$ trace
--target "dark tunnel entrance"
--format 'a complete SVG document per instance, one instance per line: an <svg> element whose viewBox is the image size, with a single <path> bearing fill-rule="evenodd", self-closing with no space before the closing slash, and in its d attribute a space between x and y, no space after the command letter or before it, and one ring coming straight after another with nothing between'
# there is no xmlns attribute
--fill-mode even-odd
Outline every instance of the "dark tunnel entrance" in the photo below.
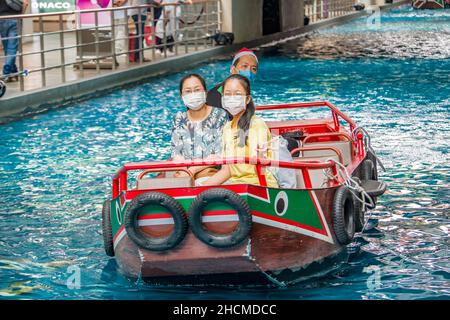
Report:
<svg viewBox="0 0 450 320"><path fill-rule="evenodd" d="M263 35L267 35L279 32L281 31L280 7L280 0L263 0Z"/></svg>

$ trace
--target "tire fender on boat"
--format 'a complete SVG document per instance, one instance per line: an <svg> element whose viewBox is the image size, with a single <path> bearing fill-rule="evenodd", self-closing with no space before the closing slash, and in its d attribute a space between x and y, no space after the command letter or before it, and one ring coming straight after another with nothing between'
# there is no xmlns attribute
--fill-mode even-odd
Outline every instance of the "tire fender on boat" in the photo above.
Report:
<svg viewBox="0 0 450 320"><path fill-rule="evenodd" d="M361 180L374 180L378 181L378 176L377 169L374 163L371 159L366 159L362 162L361 167Z"/></svg>
<svg viewBox="0 0 450 320"><path fill-rule="evenodd" d="M252 217L249 206L245 200L233 191L221 188L213 188L200 193L191 204L189 211L189 221L191 229L198 239L208 245L218 248L228 248L237 245L246 239L250 233L252 222ZM238 215L239 221L237 228L232 232L228 234L220 235L209 231L203 227L202 217L206 207L212 203L219 203L221 202L226 204L234 209Z"/></svg>
<svg viewBox="0 0 450 320"><path fill-rule="evenodd" d="M362 203L356 199L355 203L355 232L360 232L363 230L365 223L365 213L363 209ZM361 181L358 177L354 176L352 178L361 185ZM363 197L363 194L359 194L360 197Z"/></svg>
<svg viewBox="0 0 450 320"><path fill-rule="evenodd" d="M6 85L4 81L2 80L0 80L0 99L6 92Z"/></svg>
<svg viewBox="0 0 450 320"><path fill-rule="evenodd" d="M108 256L112 257L115 255L114 252L112 229L110 215L111 203L109 200L105 200L103 204L102 211L102 233L105 251Z"/></svg>
<svg viewBox="0 0 450 320"><path fill-rule="evenodd" d="M373 180L378 181L378 175L377 168L374 162L370 159L366 159L362 162L361 167L361 180ZM367 206L367 208L371 210L375 208L376 206L376 197L371 197L373 202L374 206Z"/></svg>
<svg viewBox="0 0 450 320"><path fill-rule="evenodd" d="M353 195L348 188L344 184L337 189L334 197L333 204L333 227L336 238L339 244L344 245L349 244L352 240L354 236L355 232L355 227L356 211L358 207L356 203L357 201Z"/></svg>
<svg viewBox="0 0 450 320"><path fill-rule="evenodd" d="M166 194L158 192L148 192L140 195L133 199L127 208L125 213L124 224L125 229L129 238L141 248L152 251L165 251L176 247L184 238L186 234L188 226L186 215L184 210L177 200ZM153 237L141 231L138 222L139 210L148 205L156 205L165 208L172 217L174 222L174 228L170 235L166 237Z"/></svg>

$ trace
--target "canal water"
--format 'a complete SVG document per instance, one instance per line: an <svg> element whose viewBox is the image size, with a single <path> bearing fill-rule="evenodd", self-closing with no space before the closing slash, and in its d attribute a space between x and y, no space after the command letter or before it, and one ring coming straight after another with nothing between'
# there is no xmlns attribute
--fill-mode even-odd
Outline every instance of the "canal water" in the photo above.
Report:
<svg viewBox="0 0 450 320"><path fill-rule="evenodd" d="M205 75L209 87L221 81L229 68L229 59L218 60L181 73L153 79L138 85L121 88L107 94L0 126L0 299L248 299L446 299L450 297L449 233L450 191L450 10L415 11L406 6L382 14L380 23L368 24L367 18L360 18L347 24L312 33L294 40L260 48L261 68L253 93L258 104L300 101L330 100L371 133L373 146L387 169L380 176L390 187L370 217L379 224L375 229L357 237L352 256L339 270L321 278L280 289L156 287L123 278L114 261L104 254L101 233L101 204L110 194L111 177L124 162L165 159L169 156L171 120L176 112L183 109L177 90L178 80L189 71ZM80 288L73 277L80 273Z"/></svg>

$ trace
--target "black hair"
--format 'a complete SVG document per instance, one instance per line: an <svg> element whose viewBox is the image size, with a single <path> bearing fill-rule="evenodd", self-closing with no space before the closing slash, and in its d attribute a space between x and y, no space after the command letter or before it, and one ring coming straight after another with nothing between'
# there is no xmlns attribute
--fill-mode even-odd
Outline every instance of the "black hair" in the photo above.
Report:
<svg viewBox="0 0 450 320"><path fill-rule="evenodd" d="M255 105L251 97L249 101L246 106L246 109L240 118L237 125L239 130L238 131L238 135L239 141L238 146L243 147L247 145L250 123L251 119L255 113ZM235 74L228 77L223 83L223 87L225 87L227 82L233 80L238 80L244 88L247 96L251 96L251 87L250 82L247 78L239 74Z"/></svg>
<svg viewBox="0 0 450 320"><path fill-rule="evenodd" d="M182 89L185 81L190 78L193 77L197 78L201 83L205 91L207 91L207 88L205 80L199 75L197 74L189 74L185 76L180 80L179 87L180 94L182 94Z"/></svg>

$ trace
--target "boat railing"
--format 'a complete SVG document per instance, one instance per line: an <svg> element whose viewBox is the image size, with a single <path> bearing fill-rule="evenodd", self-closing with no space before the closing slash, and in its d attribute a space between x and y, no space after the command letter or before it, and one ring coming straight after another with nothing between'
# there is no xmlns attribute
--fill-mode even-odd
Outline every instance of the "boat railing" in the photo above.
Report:
<svg viewBox="0 0 450 320"><path fill-rule="evenodd" d="M294 149L290 151L291 155L293 155L298 152L312 151L316 151L329 150L335 153L336 153L337 156L340 164L344 163L343 155L341 151L339 149L329 146L316 146L314 147L299 147ZM301 158L298 158L298 160L301 160Z"/></svg>
<svg viewBox="0 0 450 320"><path fill-rule="evenodd" d="M338 175L335 161L331 159L324 161L309 160L307 161L298 160L294 162L281 161L258 158L242 157L240 158L229 158L205 160L177 161L162 161L150 162L128 163L123 166L113 177L112 186L112 195L113 199L122 193L128 191L128 172L139 170L155 170L167 171L169 168L175 170L179 168L202 166L216 166L234 164L247 164L254 165L257 173L260 185L266 188L267 184L265 177L265 167L274 167L301 170L305 184L305 189L312 189L312 184L308 170L321 169L331 169L334 176Z"/></svg>
<svg viewBox="0 0 450 320"><path fill-rule="evenodd" d="M326 107L331 110L334 124L334 130L339 132L340 126L339 117L343 119L347 123L348 123L350 127L350 131L354 131L352 130L357 126L348 116L331 103L327 101L315 101L317 102L295 103L270 105L257 106L256 111L276 110L281 109L304 108L309 108Z"/></svg>
<svg viewBox="0 0 450 320"><path fill-rule="evenodd" d="M345 135L341 130L340 132L341 126L340 119L347 123L349 127L349 132L353 133L357 126L355 122L343 112L338 108L331 103L327 101L318 101L314 102L296 103L269 105L256 106L256 111L278 110L283 109L306 108L315 108L324 107L329 108L331 112L334 125L334 132L330 133L324 133L323 136L328 135ZM355 140L351 138L351 136L347 135L349 139L352 143L352 146L357 148L359 157L363 157L365 153L363 138L363 133L359 131L355 138Z"/></svg>

